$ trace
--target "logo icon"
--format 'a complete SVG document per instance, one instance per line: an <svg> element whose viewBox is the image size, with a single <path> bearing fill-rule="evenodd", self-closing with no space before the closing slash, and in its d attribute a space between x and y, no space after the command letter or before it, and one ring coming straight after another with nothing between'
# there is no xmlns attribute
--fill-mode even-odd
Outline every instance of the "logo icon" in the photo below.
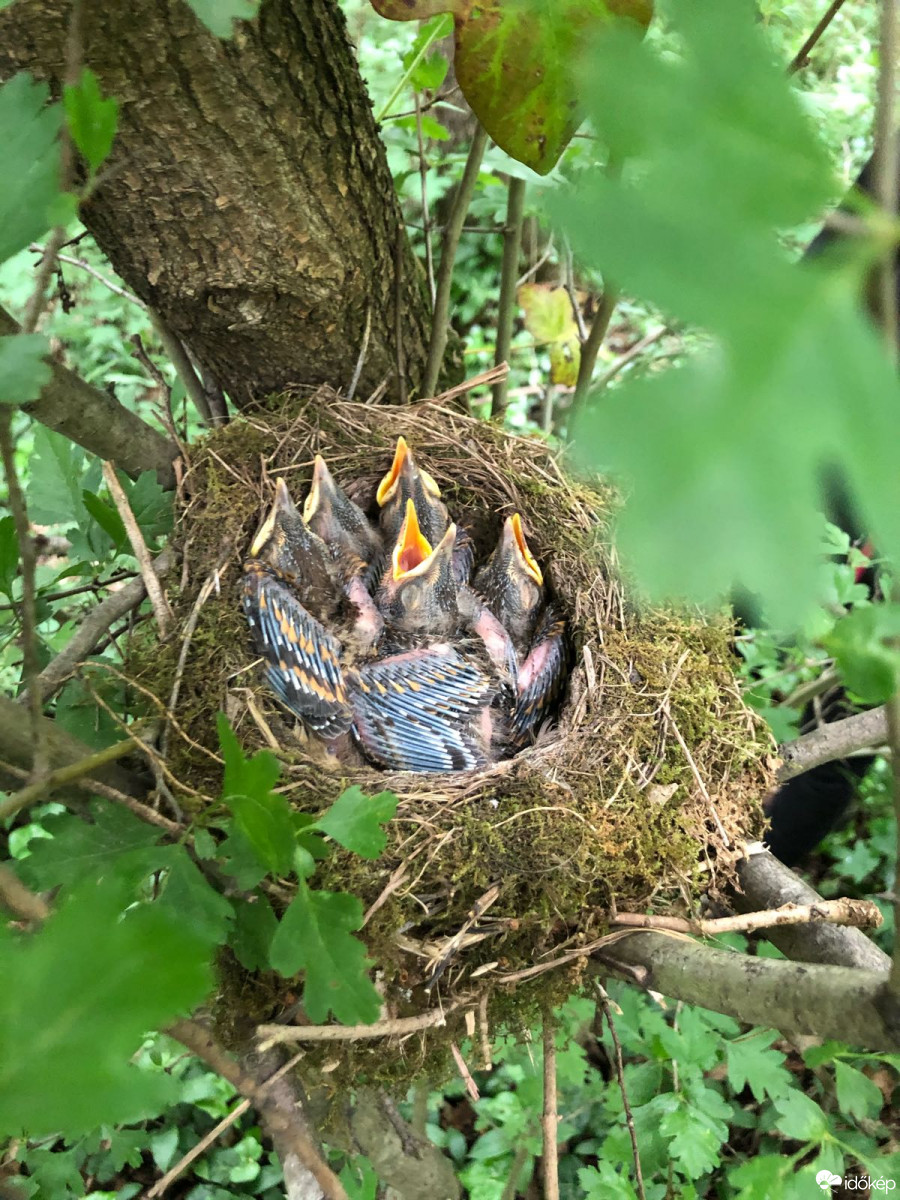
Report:
<svg viewBox="0 0 900 1200"><path fill-rule="evenodd" d="M840 1176L832 1173L826 1169L818 1172L816 1176L816 1183L823 1192L829 1192L832 1186L840 1185L842 1181Z"/></svg>

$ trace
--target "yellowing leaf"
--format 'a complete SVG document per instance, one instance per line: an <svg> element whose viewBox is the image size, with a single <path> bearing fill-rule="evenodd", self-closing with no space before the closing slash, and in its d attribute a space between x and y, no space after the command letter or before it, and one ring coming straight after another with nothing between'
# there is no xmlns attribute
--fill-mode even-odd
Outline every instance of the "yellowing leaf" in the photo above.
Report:
<svg viewBox="0 0 900 1200"><path fill-rule="evenodd" d="M539 344L549 344L552 383L565 386L574 387L577 379L580 359L580 342L571 300L565 288L546 284L529 283L521 285L517 294L519 303L523 309L525 326Z"/></svg>
<svg viewBox="0 0 900 1200"><path fill-rule="evenodd" d="M616 17L626 18L645 29L653 13L652 0L427 0L372 0L373 6L382 16L397 20L423 20L443 11L453 14L455 27L455 73L464 95L490 136L510 155L543 175L551 170L579 124L574 78L579 53L595 32Z"/></svg>

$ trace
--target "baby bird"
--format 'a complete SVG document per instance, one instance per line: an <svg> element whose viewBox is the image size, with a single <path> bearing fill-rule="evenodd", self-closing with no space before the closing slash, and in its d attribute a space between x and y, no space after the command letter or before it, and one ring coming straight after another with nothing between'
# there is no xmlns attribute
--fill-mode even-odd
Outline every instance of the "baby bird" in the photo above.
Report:
<svg viewBox="0 0 900 1200"><path fill-rule="evenodd" d="M305 722L309 729L327 739L338 737L350 728L352 717L347 701L342 666L343 645L324 623L333 623L349 605L356 610L347 631L356 640L358 649L366 650L380 634L382 621L359 576L342 574L321 539L310 530L292 501L283 480L278 480L274 505L251 546L243 575L244 608L258 650L267 662L267 681L285 705Z"/></svg>
<svg viewBox="0 0 900 1200"><path fill-rule="evenodd" d="M454 631L459 622L456 582L453 573L453 557L457 526L450 524L434 548L420 526L417 509L411 497L406 503L405 516L391 554L391 558L376 596L376 603L388 626L404 641L411 639L439 641Z"/></svg>
<svg viewBox="0 0 900 1200"><path fill-rule="evenodd" d="M352 501L335 481L322 456L316 455L311 488L304 504L303 517L307 525L328 547L334 559L351 563L358 559L363 565L363 580L367 585L372 582L383 552L382 539L370 523L362 509Z"/></svg>
<svg viewBox="0 0 900 1200"><path fill-rule="evenodd" d="M430 474L416 465L407 442L399 436L391 469L381 480L376 493L376 499L381 509L380 522L387 545L392 544L397 538L406 515L408 501L413 500L424 537L435 547L442 539L450 523L449 513L442 499L439 486ZM454 577L457 583L468 582L474 561L474 546L467 531L457 525L452 560Z"/></svg>
<svg viewBox="0 0 900 1200"><path fill-rule="evenodd" d="M544 607L544 577L526 542L520 515L515 513L505 521L499 542L487 563L477 572L473 587L483 598L488 609L509 633L514 648L517 665L515 680L516 695L510 729L513 747L521 748L536 732L559 693L564 677L566 662L565 622L557 617L550 606Z"/></svg>

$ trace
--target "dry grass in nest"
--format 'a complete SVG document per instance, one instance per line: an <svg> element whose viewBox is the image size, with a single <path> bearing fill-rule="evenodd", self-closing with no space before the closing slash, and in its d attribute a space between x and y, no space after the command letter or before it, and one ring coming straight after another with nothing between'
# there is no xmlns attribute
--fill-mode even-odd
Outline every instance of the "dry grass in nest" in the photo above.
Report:
<svg viewBox="0 0 900 1200"><path fill-rule="evenodd" d="M354 891L371 910L366 930L389 997L402 1009L481 896L499 885L489 909L468 932L440 986L463 989L479 967L481 982L501 979L603 933L610 909L690 909L699 894L730 879L738 846L760 832L759 800L771 784L768 735L742 702L733 673L729 623L692 614L638 610L622 592L608 536L614 495L601 484L574 483L540 440L516 437L436 402L394 408L350 403L326 389L247 416L212 435L194 452L180 534L189 578L175 604L183 621L192 610L196 619L173 715L192 742L214 752L216 711L225 710L247 749L276 745L285 763L283 792L302 810L317 811L354 782L370 793L392 788L401 799L384 856L373 864L340 853L318 870L317 886ZM310 481L313 455L322 452L338 481L364 508L374 509L374 488L389 466L397 434L403 434L441 487L453 518L471 529L480 559L493 547L505 515L522 513L530 544L571 627L574 664L558 723L525 752L480 772L434 776L329 766L262 686L239 605L240 562L281 474L299 503ZM176 777L200 792L216 795L222 777L215 761L173 732L171 766ZM144 663L138 678L163 699L170 694L177 645L167 660ZM197 591L218 567L217 586L197 610Z"/></svg>

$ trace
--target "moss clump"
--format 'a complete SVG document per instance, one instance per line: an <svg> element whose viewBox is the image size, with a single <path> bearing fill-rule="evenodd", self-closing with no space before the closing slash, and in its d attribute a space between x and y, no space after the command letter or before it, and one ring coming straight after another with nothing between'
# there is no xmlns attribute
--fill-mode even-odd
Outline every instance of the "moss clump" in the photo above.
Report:
<svg viewBox="0 0 900 1200"><path fill-rule="evenodd" d="M384 856L372 863L339 852L318 868L317 886L354 892L374 911L364 930L390 1015L405 1016L457 996L492 987L506 1020L529 1019L540 1005L571 986L579 964L564 955L605 933L611 905L623 910L689 908L697 897L731 879L738 846L761 830L758 800L770 786L769 736L742 702L733 674L732 632L728 620L639 608L624 594L608 539L615 495L599 481L588 486L568 478L543 442L521 438L433 403L399 408L348 403L326 389L302 398L289 396L214 433L194 451L178 535L188 577L174 604L186 620L205 581L215 575L217 585L199 611L180 688L171 744L171 767L193 812L214 814L221 778L215 729L216 712L225 710L248 751L273 743L284 761L284 793L302 810L317 811L353 782L373 793L390 787L401 799ZM271 498L273 477L283 476L298 501L308 485L314 453L322 452L339 482L368 511L400 433L441 486L452 516L470 529L480 558L490 552L506 514L521 511L533 549L572 631L574 666L556 727L525 752L478 773L421 777L334 764L293 725L260 682L239 603L241 558ZM460 1037L462 1009L406 1049L407 1059L379 1042L360 1043L341 1055L341 1079L350 1069L368 1077L412 1074L451 1037ZM161 698L168 698L180 644L134 663L137 680ZM536 963L557 961L562 968L523 984L517 976ZM426 992L432 966L453 949L435 992ZM492 902L474 922L469 915L488 893ZM310 1049L310 1062L335 1055ZM257 1000L269 991L249 988Z"/></svg>

